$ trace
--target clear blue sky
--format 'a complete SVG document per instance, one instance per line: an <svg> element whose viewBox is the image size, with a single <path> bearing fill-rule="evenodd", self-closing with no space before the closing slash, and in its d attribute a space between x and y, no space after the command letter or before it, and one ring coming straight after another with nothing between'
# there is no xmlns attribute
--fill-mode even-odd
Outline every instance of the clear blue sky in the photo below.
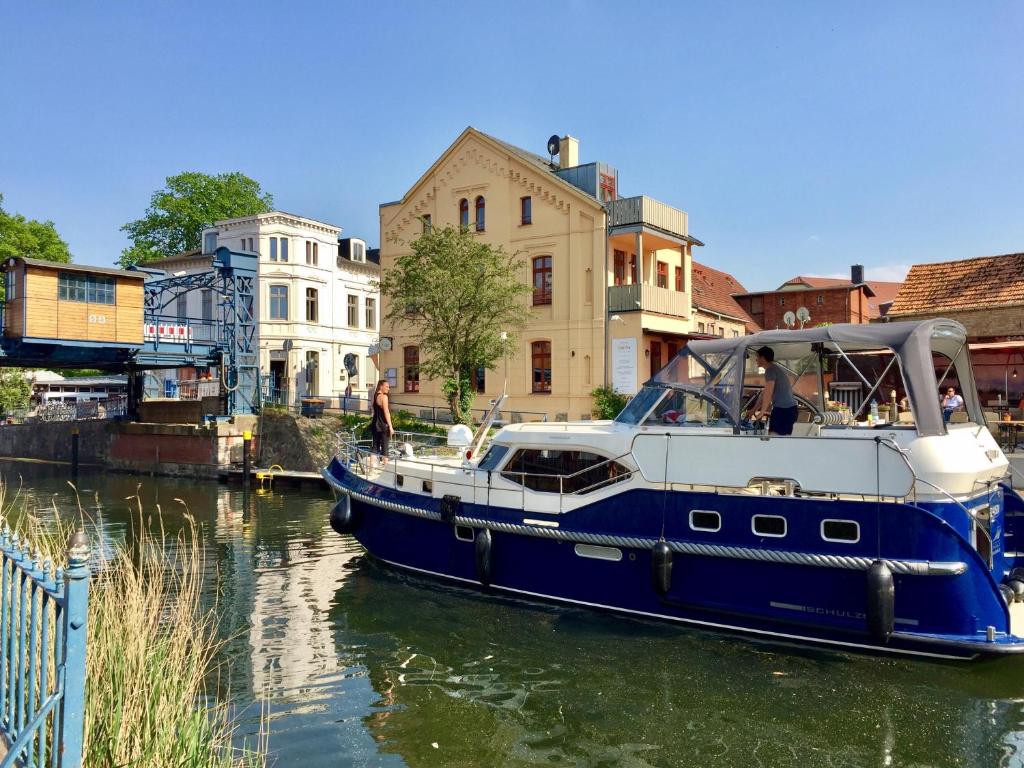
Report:
<svg viewBox="0 0 1024 768"><path fill-rule="evenodd" d="M690 212L691 233L707 242L697 259L735 274L750 290L769 288L795 274L845 274L853 261L866 264L869 277L883 278L912 263L1024 251L1024 2L739 3L443 2L24 2L0 0L0 186L7 210L54 221L80 263L111 264L126 244L119 226L140 215L165 177L184 170L241 171L259 180L281 209L342 225L346 234L379 242L377 204L398 198L468 124L540 153L550 133L579 136L582 161L603 160L619 168L621 193L650 195Z"/></svg>

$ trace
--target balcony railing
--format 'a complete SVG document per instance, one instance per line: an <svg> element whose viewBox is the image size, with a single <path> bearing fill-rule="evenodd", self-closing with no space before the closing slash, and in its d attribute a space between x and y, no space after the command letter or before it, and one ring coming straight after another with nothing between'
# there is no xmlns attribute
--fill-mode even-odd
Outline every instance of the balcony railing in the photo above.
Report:
<svg viewBox="0 0 1024 768"><path fill-rule="evenodd" d="M641 311L688 318L691 312L688 299L689 294L645 284L612 286L608 288L608 313L617 313L635 311Z"/></svg>
<svg viewBox="0 0 1024 768"><path fill-rule="evenodd" d="M686 213L654 199L644 196L637 196L608 202L610 226L614 227L634 225L647 225L680 237L688 236L688 222Z"/></svg>

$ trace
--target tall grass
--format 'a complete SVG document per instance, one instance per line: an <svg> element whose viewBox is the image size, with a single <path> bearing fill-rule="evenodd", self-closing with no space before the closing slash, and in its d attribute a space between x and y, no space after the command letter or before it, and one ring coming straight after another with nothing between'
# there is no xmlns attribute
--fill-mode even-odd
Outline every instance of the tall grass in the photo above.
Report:
<svg viewBox="0 0 1024 768"><path fill-rule="evenodd" d="M239 749L232 746L234 727L230 707L214 688L221 683L216 657L224 641L218 638L216 611L202 607L204 556L195 520L185 511L183 529L173 536L165 530L158 514L155 534L139 503L130 543L119 542L104 551L92 574L89 599L84 764L93 768L172 768L254 768L266 765L266 728L254 742ZM65 520L41 525L37 518L23 516L22 525L32 543L63 566L67 537L73 527Z"/></svg>

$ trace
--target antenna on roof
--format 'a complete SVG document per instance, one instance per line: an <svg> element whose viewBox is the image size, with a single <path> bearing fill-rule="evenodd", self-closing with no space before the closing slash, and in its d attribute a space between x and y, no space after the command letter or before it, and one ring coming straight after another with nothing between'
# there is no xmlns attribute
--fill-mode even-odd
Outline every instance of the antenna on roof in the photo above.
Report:
<svg viewBox="0 0 1024 768"><path fill-rule="evenodd" d="M556 133L555 135L550 136L547 142L547 149L549 153L551 163L554 164L554 157L560 153L560 146L561 142L560 138Z"/></svg>

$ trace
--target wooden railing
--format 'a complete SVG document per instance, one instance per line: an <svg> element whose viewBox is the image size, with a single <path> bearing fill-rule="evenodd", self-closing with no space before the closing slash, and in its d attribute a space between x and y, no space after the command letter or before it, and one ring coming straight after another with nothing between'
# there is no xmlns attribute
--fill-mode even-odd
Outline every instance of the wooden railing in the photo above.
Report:
<svg viewBox="0 0 1024 768"><path fill-rule="evenodd" d="M610 226L614 227L641 224L647 225L681 237L688 236L688 218L685 212L646 196L636 196L612 201L608 203Z"/></svg>
<svg viewBox="0 0 1024 768"><path fill-rule="evenodd" d="M608 287L608 313L617 313L635 311L643 311L686 318L690 317L689 294L646 284L612 286Z"/></svg>

